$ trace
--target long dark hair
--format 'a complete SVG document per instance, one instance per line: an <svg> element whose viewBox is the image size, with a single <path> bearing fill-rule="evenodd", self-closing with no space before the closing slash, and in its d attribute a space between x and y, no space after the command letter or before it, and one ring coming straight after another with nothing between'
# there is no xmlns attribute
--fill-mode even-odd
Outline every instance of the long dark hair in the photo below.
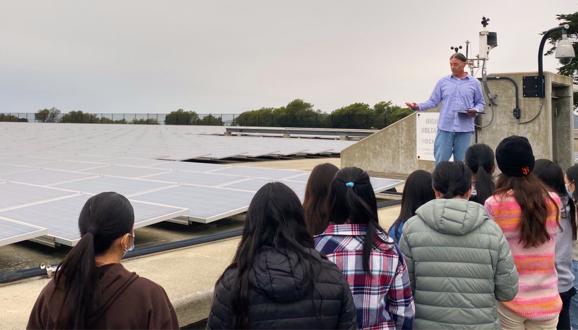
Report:
<svg viewBox="0 0 578 330"><path fill-rule="evenodd" d="M336 224L343 224L348 222L352 224L362 224L367 225L367 230L365 239L363 245L363 253L362 260L363 268L366 273L370 272L369 261L370 253L375 244L376 239L379 232L384 233L383 229L379 225L378 218L376 197L368 174L359 168L355 167L348 167L338 171L332 183L329 198L329 206L330 220Z"/></svg>
<svg viewBox="0 0 578 330"><path fill-rule="evenodd" d="M424 204L436 198L432 186L432 176L429 172L422 170L416 170L409 175L405 182L402 196L401 209L398 217L392 225L394 230L410 218L414 216L417 209Z"/></svg>
<svg viewBox="0 0 578 330"><path fill-rule="evenodd" d="M495 195L502 196L506 195L511 190L516 201L519 205L521 209L521 218L520 237L519 242L523 243L524 247L536 247L546 242L551 238L547 230L546 222L549 212L549 205L552 205L556 211L556 220L558 223L559 217L559 211L557 203L551 197L546 186L542 182L532 171L528 175L519 177L512 176L508 176L502 173L498 179L496 187Z"/></svg>
<svg viewBox="0 0 578 330"><path fill-rule="evenodd" d="M297 195L286 185L278 182L273 182L265 185L256 193L251 202L246 217L242 236L233 261L229 268L237 268L237 275L233 284L232 309L235 320L235 328L248 328L250 324L248 313L249 277L249 271L253 265L256 256L262 247L267 246L280 250L290 251L296 254L299 262L303 264L306 270L305 286L311 288L314 280L313 268L312 264L315 259L310 252L314 247L314 242L312 237L306 229L303 208ZM222 275L219 281L223 279Z"/></svg>
<svg viewBox="0 0 578 330"><path fill-rule="evenodd" d="M81 211L78 222L81 238L66 256L59 266L55 276L55 286L65 291L65 303L61 306L57 323L59 328L72 328L81 329L91 327L88 323L89 313L94 301L97 277L95 256L99 255L107 251L115 240L124 235L132 232L134 223L134 213L132 205L124 196L113 192L103 192L88 199Z"/></svg>
<svg viewBox="0 0 578 330"><path fill-rule="evenodd" d="M492 177L492 173L495 168L495 159L493 150L487 144L474 144L468 148L465 157L466 164L477 178L474 185L476 190L476 196L472 196L471 200L483 205L486 199L492 195L495 189L495 184Z"/></svg>
<svg viewBox="0 0 578 330"><path fill-rule="evenodd" d="M433 187L434 189L442 194L442 198L447 199L451 199L456 197L465 196L467 192L471 189L471 171L463 162L459 161L452 162L446 161L441 161L435 168L432 175Z"/></svg>
<svg viewBox="0 0 578 330"><path fill-rule="evenodd" d="M327 227L329 221L328 217L327 200L330 186L334 176L339 169L335 165L328 163L324 163L316 166L312 171L309 177L306 188L303 206L307 228L311 235L316 235L322 233Z"/></svg>
<svg viewBox="0 0 578 330"><path fill-rule="evenodd" d="M566 214L566 206L568 206L570 210L567 216L569 219L571 224L573 241L576 239L576 230L575 207L571 197L566 190L564 179L564 174L562 168L558 165L550 160L546 159L539 159L535 161L534 174L552 191L558 194L562 202L566 201L567 205L563 205L562 213Z"/></svg>

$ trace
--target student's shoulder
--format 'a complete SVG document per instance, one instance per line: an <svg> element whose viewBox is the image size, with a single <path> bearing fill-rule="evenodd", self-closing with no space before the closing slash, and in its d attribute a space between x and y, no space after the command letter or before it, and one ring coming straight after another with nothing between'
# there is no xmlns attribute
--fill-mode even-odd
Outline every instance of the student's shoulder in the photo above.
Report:
<svg viewBox="0 0 578 330"><path fill-rule="evenodd" d="M408 233L421 229L425 224L425 222L418 215L414 215L405 222L403 226L403 233Z"/></svg>
<svg viewBox="0 0 578 330"><path fill-rule="evenodd" d="M154 294L152 295L160 294L167 295L163 287L157 283L149 279L144 277L138 276L134 281L131 287L133 291L141 292L143 294Z"/></svg>

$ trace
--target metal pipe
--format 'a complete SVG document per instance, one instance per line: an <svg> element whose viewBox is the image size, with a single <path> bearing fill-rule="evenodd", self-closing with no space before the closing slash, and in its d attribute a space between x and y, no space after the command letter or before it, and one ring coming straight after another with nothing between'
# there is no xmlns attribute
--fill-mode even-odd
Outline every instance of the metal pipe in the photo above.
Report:
<svg viewBox="0 0 578 330"><path fill-rule="evenodd" d="M569 28L569 24L563 24L563 25L550 29L544 33L539 46L538 59L538 76L540 77L544 77L543 68L543 52L545 44L546 41L551 34L559 30L565 30Z"/></svg>
<svg viewBox="0 0 578 330"><path fill-rule="evenodd" d="M188 247L200 244L221 240L242 235L242 228L239 229L231 230L189 239L181 240L138 249L130 252L125 257L125 259L155 253L181 248ZM0 284L2 284L39 276L46 276L47 272L45 268L37 267L25 269L0 274Z"/></svg>

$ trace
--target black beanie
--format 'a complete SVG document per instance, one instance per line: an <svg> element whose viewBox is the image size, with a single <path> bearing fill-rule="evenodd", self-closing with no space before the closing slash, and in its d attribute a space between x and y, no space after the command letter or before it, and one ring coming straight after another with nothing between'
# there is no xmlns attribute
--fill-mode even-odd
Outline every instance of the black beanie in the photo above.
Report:
<svg viewBox="0 0 578 330"><path fill-rule="evenodd" d="M535 160L531 146L527 138L520 136L511 136L502 140L496 148L496 159L498 166L502 173L508 176L518 177L527 176L534 169Z"/></svg>

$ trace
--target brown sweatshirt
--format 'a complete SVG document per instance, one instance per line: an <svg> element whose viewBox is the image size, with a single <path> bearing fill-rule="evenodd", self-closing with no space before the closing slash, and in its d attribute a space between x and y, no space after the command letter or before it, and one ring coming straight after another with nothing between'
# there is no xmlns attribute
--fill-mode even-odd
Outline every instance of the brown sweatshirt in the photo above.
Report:
<svg viewBox="0 0 578 330"><path fill-rule="evenodd" d="M153 282L128 271L120 264L110 264L98 268L98 280L95 303L89 314L88 326L92 328L105 329L179 329L176 313L163 288ZM57 288L54 279L48 283L39 296L32 310L27 327L29 329L54 329L58 328L56 321L61 307L65 302L65 293L61 288Z"/></svg>

